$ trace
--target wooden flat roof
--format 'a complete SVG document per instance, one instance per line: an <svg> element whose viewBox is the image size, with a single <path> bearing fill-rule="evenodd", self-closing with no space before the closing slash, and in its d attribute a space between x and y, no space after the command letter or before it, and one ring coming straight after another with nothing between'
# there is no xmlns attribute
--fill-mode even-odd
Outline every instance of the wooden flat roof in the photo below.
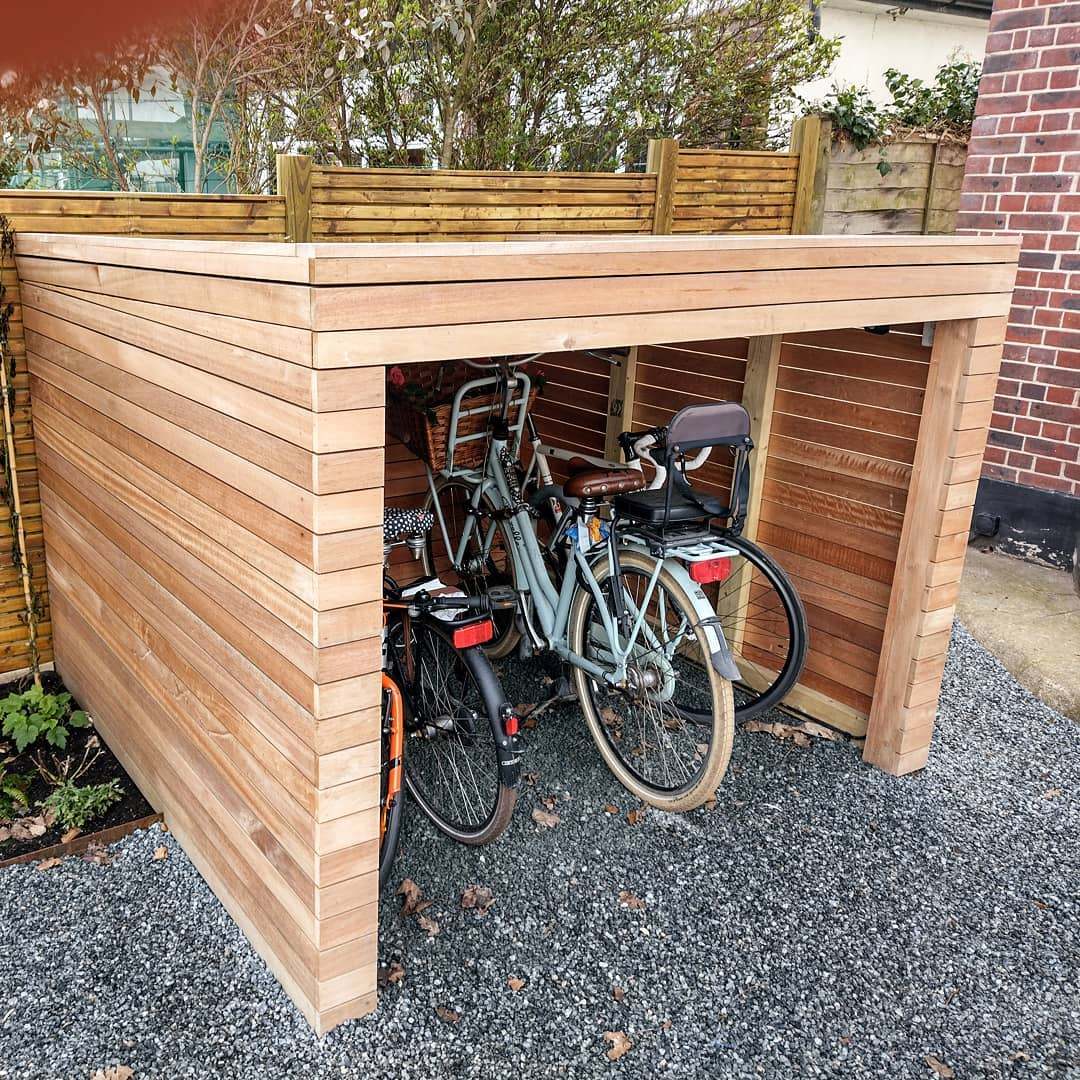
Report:
<svg viewBox="0 0 1080 1080"><path fill-rule="evenodd" d="M881 236L734 236L574 238L516 242L279 244L20 233L17 240L21 279L312 330L315 366L355 366L511 353L670 342L871 325L1005 316L1009 308L1019 248L1018 239L993 237Z"/></svg>

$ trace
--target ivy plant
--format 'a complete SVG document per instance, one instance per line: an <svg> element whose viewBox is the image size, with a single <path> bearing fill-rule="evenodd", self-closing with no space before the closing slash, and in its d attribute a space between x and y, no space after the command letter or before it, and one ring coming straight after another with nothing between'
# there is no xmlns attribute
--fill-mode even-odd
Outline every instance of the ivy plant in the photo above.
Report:
<svg viewBox="0 0 1080 1080"><path fill-rule="evenodd" d="M71 709L71 693L51 694L35 686L22 693L13 693L0 700L0 713L3 735L13 739L17 750L21 753L42 737L51 745L62 750L66 748L71 728L85 728L91 724L86 712Z"/></svg>

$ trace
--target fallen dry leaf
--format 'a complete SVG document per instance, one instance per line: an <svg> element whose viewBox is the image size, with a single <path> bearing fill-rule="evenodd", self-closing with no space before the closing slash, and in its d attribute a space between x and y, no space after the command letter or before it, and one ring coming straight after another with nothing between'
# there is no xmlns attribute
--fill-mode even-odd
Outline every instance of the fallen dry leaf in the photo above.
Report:
<svg viewBox="0 0 1080 1080"><path fill-rule="evenodd" d="M526 984L524 980L514 976L510 976L507 980L507 984L511 991L515 993L519 992Z"/></svg>
<svg viewBox="0 0 1080 1080"><path fill-rule="evenodd" d="M457 1010L443 1006L437 1006L435 1010L437 1014L444 1022L456 1024L460 1021L461 1015Z"/></svg>
<svg viewBox="0 0 1080 1080"><path fill-rule="evenodd" d="M619 893L618 898L621 905L634 910L643 910L646 906L644 901L637 896L632 891L624 890Z"/></svg>
<svg viewBox="0 0 1080 1080"><path fill-rule="evenodd" d="M378 983L381 989L389 985L402 981L405 975L405 970L399 961L393 961L387 966L381 966L378 970Z"/></svg>
<svg viewBox="0 0 1080 1080"><path fill-rule="evenodd" d="M636 808L628 812L626 816L627 823L631 825L636 825L645 818L645 812L644 808Z"/></svg>
<svg viewBox="0 0 1080 1080"><path fill-rule="evenodd" d="M429 934L429 938L433 938L440 933L440 926L437 921L420 913L417 917L417 922L420 927Z"/></svg>
<svg viewBox="0 0 1080 1080"><path fill-rule="evenodd" d="M783 740L787 740L802 748L806 748L812 745L811 737L798 727L785 723L755 720L751 720L743 725L743 730L750 733L766 733Z"/></svg>
<svg viewBox="0 0 1080 1080"><path fill-rule="evenodd" d="M633 1044L627 1037L624 1031L609 1031L604 1033L603 1039L610 1044L610 1048L606 1052L606 1056L609 1060L614 1061L618 1060L632 1048Z"/></svg>
<svg viewBox="0 0 1080 1080"><path fill-rule="evenodd" d="M99 865L109 865L114 861L108 853L104 845L100 843L91 843L81 855L82 861Z"/></svg>
<svg viewBox="0 0 1080 1080"><path fill-rule="evenodd" d="M925 1059L927 1065L943 1080L952 1080L955 1076L955 1070L932 1055L928 1055Z"/></svg>
<svg viewBox="0 0 1080 1080"><path fill-rule="evenodd" d="M557 797L554 795L547 795L541 797L540 801L547 810L552 811L556 808L558 801Z"/></svg>
<svg viewBox="0 0 1080 1080"><path fill-rule="evenodd" d="M39 871L46 871L51 869L60 864L61 859L57 858L48 858L37 863L36 866Z"/></svg>
<svg viewBox="0 0 1080 1080"><path fill-rule="evenodd" d="M73 827L64 833L61 837L61 843L67 843L81 835L82 830L77 827Z"/></svg>
<svg viewBox="0 0 1080 1080"><path fill-rule="evenodd" d="M612 804L606 804L603 808L603 810L606 814L613 815L618 813L618 807Z"/></svg>
<svg viewBox="0 0 1080 1080"><path fill-rule="evenodd" d="M626 994L625 990L619 986L612 986L612 995L615 1001L621 1004L624 1003Z"/></svg>
<svg viewBox="0 0 1080 1080"><path fill-rule="evenodd" d="M554 828L560 823L561 819L557 814L547 812L539 808L535 808L532 812L532 820L543 827Z"/></svg>
<svg viewBox="0 0 1080 1080"><path fill-rule="evenodd" d="M154 861L161 861L167 859L169 855L169 851L167 847L163 846L159 846L154 849L153 856Z"/></svg>
<svg viewBox="0 0 1080 1080"><path fill-rule="evenodd" d="M475 909L478 915L485 915L495 903L495 897L491 890L485 886L471 885L461 894L461 908L466 909Z"/></svg>
<svg viewBox="0 0 1080 1080"><path fill-rule="evenodd" d="M403 896L403 900L400 914L402 918L419 914L432 904L432 900L425 900L421 889L411 878L407 878L402 881L397 890L397 894Z"/></svg>
<svg viewBox="0 0 1080 1080"><path fill-rule="evenodd" d="M622 725L622 718L610 707L605 707L599 711L599 717L607 726L614 727L618 727Z"/></svg>
<svg viewBox="0 0 1080 1080"><path fill-rule="evenodd" d="M1047 799L1059 797L1064 793L1061 788L1052 788L1043 793L1043 798Z"/></svg>
<svg viewBox="0 0 1080 1080"><path fill-rule="evenodd" d="M118 1065L96 1070L91 1076L90 1080L129 1080L134 1074L133 1070L129 1067L125 1065Z"/></svg>
<svg viewBox="0 0 1080 1080"><path fill-rule="evenodd" d="M665 1019L661 1025L661 1030L666 1032L670 1030L672 1026L672 1021L669 1019Z"/></svg>
<svg viewBox="0 0 1080 1080"><path fill-rule="evenodd" d="M522 774L522 780L531 786L535 786L540 777L539 773L534 771L529 771Z"/></svg>

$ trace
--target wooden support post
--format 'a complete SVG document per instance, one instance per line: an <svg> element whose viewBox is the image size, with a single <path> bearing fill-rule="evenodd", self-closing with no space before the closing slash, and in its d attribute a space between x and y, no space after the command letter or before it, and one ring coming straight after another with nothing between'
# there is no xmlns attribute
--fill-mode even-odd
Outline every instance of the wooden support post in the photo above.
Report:
<svg viewBox="0 0 1080 1080"><path fill-rule="evenodd" d="M742 403L750 415L751 434L755 448L750 458L750 498L742 534L749 540L756 539L769 442L782 339L781 334L750 338L743 387ZM749 604L753 569L740 559L738 588L726 588L721 591L717 612L723 621L730 615L734 630L728 644L735 653L741 654L745 620L733 618Z"/></svg>
<svg viewBox="0 0 1080 1080"><path fill-rule="evenodd" d="M276 156L277 174L277 193L285 198L286 214L286 242L306 243L311 241L311 180L312 158L307 155L280 155Z"/></svg>
<svg viewBox="0 0 1080 1080"><path fill-rule="evenodd" d="M1004 317L942 322L937 324L905 513L863 757L894 775L909 773L924 766L928 756L944 662L964 558L968 530L992 406L1005 329Z"/></svg>
<svg viewBox="0 0 1080 1080"><path fill-rule="evenodd" d="M618 436L623 432L632 429L638 347L633 345L621 367L612 370L609 377L608 396L608 411L605 444L605 456L610 462L621 462L621 450L618 443Z"/></svg>
<svg viewBox="0 0 1080 1080"><path fill-rule="evenodd" d="M647 173L656 174L656 189L652 230L654 235L666 235L672 232L674 205L674 194L677 176L679 141L674 139L651 139L649 143L646 169Z"/></svg>
<svg viewBox="0 0 1080 1080"><path fill-rule="evenodd" d="M812 114L799 118L793 125L790 150L799 155L799 165L791 230L792 235L817 234L822 233L831 141L831 120Z"/></svg>

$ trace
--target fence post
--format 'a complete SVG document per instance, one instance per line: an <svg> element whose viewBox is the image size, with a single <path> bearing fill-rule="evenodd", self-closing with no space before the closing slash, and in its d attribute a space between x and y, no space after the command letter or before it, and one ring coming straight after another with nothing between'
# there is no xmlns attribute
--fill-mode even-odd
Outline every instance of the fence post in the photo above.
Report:
<svg viewBox="0 0 1080 1080"><path fill-rule="evenodd" d="M649 139L646 172L656 176L652 231L654 235L666 235L672 232L679 141L675 139ZM612 370L609 378L608 409L605 444L605 457L616 462L620 457L618 435L632 427L632 420L638 348L633 346L621 367Z"/></svg>
<svg viewBox="0 0 1080 1080"><path fill-rule="evenodd" d="M286 155L280 154L276 156L277 176L277 194L285 198L285 242L306 243L311 241L311 178L312 158L307 155Z"/></svg>
<svg viewBox="0 0 1080 1080"><path fill-rule="evenodd" d="M827 185L832 121L811 113L800 118L793 125L790 150L800 156L791 231L792 235L817 234L822 232Z"/></svg>
<svg viewBox="0 0 1080 1080"><path fill-rule="evenodd" d="M672 232L674 204L674 191L676 178L679 143L676 139L649 139L646 172L656 175L656 189L652 230L654 235L668 234Z"/></svg>
<svg viewBox="0 0 1080 1080"><path fill-rule="evenodd" d="M930 233L931 216L933 209L934 192L937 175L941 142L940 138L933 142L929 174L921 230L922 235Z"/></svg>

